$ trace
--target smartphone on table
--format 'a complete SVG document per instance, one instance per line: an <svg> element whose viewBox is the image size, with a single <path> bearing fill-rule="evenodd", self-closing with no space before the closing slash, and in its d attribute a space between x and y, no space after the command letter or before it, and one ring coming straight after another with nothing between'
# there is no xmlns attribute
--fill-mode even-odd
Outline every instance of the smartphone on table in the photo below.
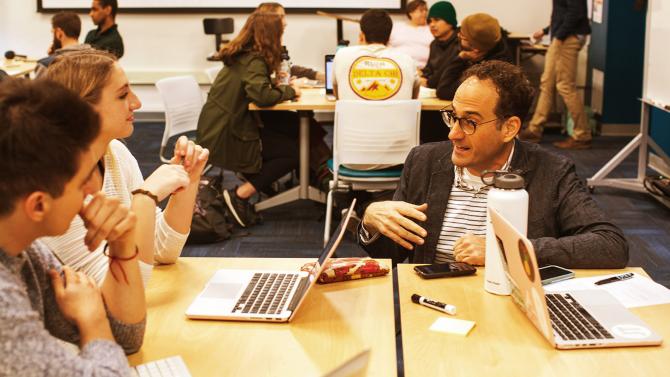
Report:
<svg viewBox="0 0 670 377"><path fill-rule="evenodd" d="M418 275L425 279L429 279L445 277L452 277L468 275L476 273L476 268L469 264L464 262L454 262L450 263L436 264L415 266L414 269Z"/></svg>
<svg viewBox="0 0 670 377"><path fill-rule="evenodd" d="M539 268L542 285L545 285L560 281L567 280L575 277L575 273L568 269L559 266L553 265L549 265L544 267Z"/></svg>

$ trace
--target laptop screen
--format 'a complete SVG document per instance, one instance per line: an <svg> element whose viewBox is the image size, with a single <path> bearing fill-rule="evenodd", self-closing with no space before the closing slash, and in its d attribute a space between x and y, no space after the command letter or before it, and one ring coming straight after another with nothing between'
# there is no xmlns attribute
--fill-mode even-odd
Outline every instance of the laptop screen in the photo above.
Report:
<svg viewBox="0 0 670 377"><path fill-rule="evenodd" d="M325 83L326 93L329 94L333 94L333 70L332 72L334 55L325 55Z"/></svg>

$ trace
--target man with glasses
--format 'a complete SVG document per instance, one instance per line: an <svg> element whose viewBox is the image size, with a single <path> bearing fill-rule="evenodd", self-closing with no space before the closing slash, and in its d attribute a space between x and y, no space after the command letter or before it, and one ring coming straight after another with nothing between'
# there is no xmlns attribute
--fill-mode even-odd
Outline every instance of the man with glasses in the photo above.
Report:
<svg viewBox="0 0 670 377"><path fill-rule="evenodd" d="M516 170L524 176L529 197L528 235L534 246L541 265L554 264L570 268L623 268L628 260L628 244L619 228L608 222L576 174L574 164L566 158L549 152L536 145L517 140L522 121L527 115L532 101L533 89L520 68L502 61L487 61L469 68L463 75L463 82L457 89L451 108L442 109L443 120L449 129L449 141L425 144L413 149L405 162L401 181L392 201L372 203L366 210L359 231L359 243L372 257L390 257L397 263L409 257L410 263L440 263L462 261L477 265L485 265L486 201L489 187L483 184L480 177L487 171L502 170Z"/></svg>

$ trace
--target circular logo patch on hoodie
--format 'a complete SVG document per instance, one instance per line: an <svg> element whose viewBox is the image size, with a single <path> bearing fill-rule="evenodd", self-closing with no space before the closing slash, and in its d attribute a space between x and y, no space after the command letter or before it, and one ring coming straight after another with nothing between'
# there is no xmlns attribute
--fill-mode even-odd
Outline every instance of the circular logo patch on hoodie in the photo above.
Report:
<svg viewBox="0 0 670 377"><path fill-rule="evenodd" d="M390 58L379 58L367 56L361 56L352 63L349 73L349 84L354 93L363 99L370 100L385 100L394 96L400 89L403 81L402 72L398 64Z"/></svg>

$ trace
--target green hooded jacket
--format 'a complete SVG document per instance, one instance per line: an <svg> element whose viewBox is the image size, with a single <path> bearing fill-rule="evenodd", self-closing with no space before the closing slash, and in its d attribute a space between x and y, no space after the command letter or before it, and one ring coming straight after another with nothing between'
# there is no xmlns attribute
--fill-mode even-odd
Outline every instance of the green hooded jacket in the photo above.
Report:
<svg viewBox="0 0 670 377"><path fill-rule="evenodd" d="M262 147L259 130L260 124L253 112L249 110L249 104L253 103L260 107L269 107L281 102L295 97L295 92L292 87L284 85L280 86L273 86L268 66L262 57L253 51L239 53L233 64L222 69L213 84L199 118L197 129L197 143L211 150L209 160L213 165L236 172L249 173L256 173L260 171L262 164L261 151Z"/></svg>

